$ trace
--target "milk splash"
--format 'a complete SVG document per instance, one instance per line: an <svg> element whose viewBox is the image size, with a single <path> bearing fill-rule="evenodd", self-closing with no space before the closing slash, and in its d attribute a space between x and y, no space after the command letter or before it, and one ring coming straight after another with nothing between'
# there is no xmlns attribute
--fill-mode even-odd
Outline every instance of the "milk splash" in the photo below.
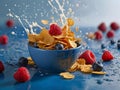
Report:
<svg viewBox="0 0 120 90"><path fill-rule="evenodd" d="M64 25L66 24L64 23L66 20L67 18L64 13L64 7L63 9L64 6L60 5L60 4L59 0L55 0L55 1L59 8L61 12L61 14L58 13L58 11L55 6L54 8L54 5L53 5L51 0L48 1L48 2L50 5L55 11L58 15L60 15L60 19L63 26ZM64 2L63 0L63 5L64 5L65 0ZM65 20L65 21L64 21L64 20Z"/></svg>
<svg viewBox="0 0 120 90"><path fill-rule="evenodd" d="M22 26L28 35L30 33L35 34L33 30L33 27L39 27L40 29L44 28L42 27L36 22L32 22L32 24L29 23L27 19L24 19L25 23L27 23L28 24L30 29L26 28L21 19L18 15L15 15L14 13L11 13L7 14L7 16L14 17L17 19Z"/></svg>
<svg viewBox="0 0 120 90"><path fill-rule="evenodd" d="M35 33L33 29L34 27L38 27L38 28L43 29L44 27L41 26L37 22L32 22L31 24L27 19L22 19L20 18L21 17L15 14L14 12L11 11L10 9L8 14L6 15L10 17L15 17L19 22L22 26L23 27L27 34L31 33L31 34L35 34ZM60 4L59 0L54 0L55 2L58 6L60 11L60 13L59 13L58 9L53 5L53 0L48 0L48 2L51 7L54 11L60 17L60 22L62 25L65 25L65 23L67 23L66 20L68 18L65 16L65 13L64 13L64 8L63 8L65 4L65 0L63 0L62 5ZM24 25L27 24L29 27L29 29ZM53 19L53 21L56 21ZM23 23L23 22L25 22ZM26 23L24 24L24 23ZM54 22L55 23L55 22Z"/></svg>

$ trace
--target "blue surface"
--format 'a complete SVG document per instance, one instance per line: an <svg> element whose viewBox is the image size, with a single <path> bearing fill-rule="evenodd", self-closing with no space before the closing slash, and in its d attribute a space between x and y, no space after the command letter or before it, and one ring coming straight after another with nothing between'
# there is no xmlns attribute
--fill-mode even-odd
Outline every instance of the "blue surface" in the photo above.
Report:
<svg viewBox="0 0 120 90"><path fill-rule="evenodd" d="M107 49L108 49L114 54L115 58L113 61L108 62L104 62L104 70L108 73L105 75L100 75L84 74L80 72L77 72L73 73L75 76L75 78L71 80L67 80L63 79L57 74L53 74L45 72L46 71L39 70L33 67L28 67L31 74L31 80L27 82L23 83L18 83L14 80L13 75L13 74L16 70L18 67L16 64L18 59L23 56L26 57L30 56L29 55L27 44L27 38L23 29L24 28L18 27L16 28L10 28L12 29L5 28L1 28L0 33L0 35L5 34L7 34L9 37L9 41L8 45L0 47L0 60L2 60L4 62L5 66L5 70L4 72L0 74L0 90L114 90L119 90L120 86L120 62L119 58L120 52L116 47L116 43L115 45L111 45L109 44L109 40L103 40L102 42L92 41L84 37L84 34L80 33L75 33L78 35L83 37L84 39L88 44L88 46L81 49L83 51L86 49L91 49L95 54L97 58L97 60L100 60L102 52L101 48L100 50L101 43L103 43L107 44ZM87 27L89 28L81 28L82 32L85 33L85 32L95 30L95 28ZM116 32L116 40L117 40L120 33L120 31ZM14 31L17 34L13 35L10 33ZM9 63L9 64L7 63L8 61Z"/></svg>

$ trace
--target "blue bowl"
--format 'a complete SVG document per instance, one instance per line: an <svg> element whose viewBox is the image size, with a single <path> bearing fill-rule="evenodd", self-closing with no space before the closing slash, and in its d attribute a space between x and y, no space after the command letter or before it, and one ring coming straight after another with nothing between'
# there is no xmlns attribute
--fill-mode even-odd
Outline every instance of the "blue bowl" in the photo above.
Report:
<svg viewBox="0 0 120 90"><path fill-rule="evenodd" d="M45 50L33 47L29 45L28 44L28 49L31 57L38 67L38 68L49 71L50 72L60 72L67 71L70 67L75 61L78 57L80 53L80 50L81 46L77 47L78 48L74 48L67 50Z"/></svg>

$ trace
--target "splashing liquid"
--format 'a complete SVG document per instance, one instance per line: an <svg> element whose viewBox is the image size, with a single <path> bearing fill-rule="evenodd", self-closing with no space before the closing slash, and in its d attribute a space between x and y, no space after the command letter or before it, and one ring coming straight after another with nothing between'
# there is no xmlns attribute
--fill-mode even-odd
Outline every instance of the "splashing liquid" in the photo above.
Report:
<svg viewBox="0 0 120 90"><path fill-rule="evenodd" d="M14 16L19 22L22 26L28 35L30 32L31 34L35 34L35 33L33 29L35 27L39 27L37 28L43 29L42 25L41 27L37 22L28 23L30 22L26 19L21 19L20 16L17 15L10 10L8 11L11 12L6 15L13 18ZM60 17L60 22L62 25L62 26L68 23L66 21L67 17L65 16L64 9L65 8L63 8L65 4L65 0L63 0L62 5L60 4L59 0L54 0L54 2L57 6L58 4L58 9L57 9L53 3L53 1L52 0L48 0L48 3L56 14ZM53 19L52 23L56 23L54 22L58 20L54 20L54 16L52 19ZM26 23L29 27L29 30L25 25ZM59 11L57 10L60 10L60 14Z"/></svg>

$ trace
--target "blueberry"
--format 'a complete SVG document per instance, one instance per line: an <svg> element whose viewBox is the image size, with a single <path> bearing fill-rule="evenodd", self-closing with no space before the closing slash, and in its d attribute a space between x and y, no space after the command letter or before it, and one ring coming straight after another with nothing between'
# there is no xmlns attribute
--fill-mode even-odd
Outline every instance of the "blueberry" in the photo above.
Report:
<svg viewBox="0 0 120 90"><path fill-rule="evenodd" d="M120 43L120 39L116 42Z"/></svg>
<svg viewBox="0 0 120 90"><path fill-rule="evenodd" d="M103 69L103 64L100 62L95 62L92 66L93 70L96 71L102 71Z"/></svg>
<svg viewBox="0 0 120 90"><path fill-rule="evenodd" d="M105 44L101 44L101 49L102 49L106 48Z"/></svg>
<svg viewBox="0 0 120 90"><path fill-rule="evenodd" d="M55 49L58 50L63 50L64 49L64 45L60 43L58 43L55 45Z"/></svg>
<svg viewBox="0 0 120 90"><path fill-rule="evenodd" d="M112 45L116 43L112 38L110 41L110 42Z"/></svg>
<svg viewBox="0 0 120 90"><path fill-rule="evenodd" d="M18 65L21 66L27 66L28 62L27 58L23 57L21 57L20 59L19 57Z"/></svg>
<svg viewBox="0 0 120 90"><path fill-rule="evenodd" d="M37 43L33 43L35 44L33 45L35 48L39 48L37 45Z"/></svg>
<svg viewBox="0 0 120 90"><path fill-rule="evenodd" d="M78 47L81 45L79 41L75 41L75 43L77 44L77 48Z"/></svg>
<svg viewBox="0 0 120 90"><path fill-rule="evenodd" d="M120 49L120 43L117 43L117 48Z"/></svg>

